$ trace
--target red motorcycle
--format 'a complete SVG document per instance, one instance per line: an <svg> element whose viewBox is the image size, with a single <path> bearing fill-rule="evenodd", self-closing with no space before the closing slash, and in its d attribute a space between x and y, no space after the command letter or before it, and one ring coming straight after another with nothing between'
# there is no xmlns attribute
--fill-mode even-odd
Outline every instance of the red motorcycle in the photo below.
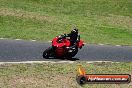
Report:
<svg viewBox="0 0 132 88"><path fill-rule="evenodd" d="M70 45L70 40L67 38L62 38L59 36L57 36L57 37L53 39L52 44L52 46L46 49L43 53L43 58L70 58L74 57L77 53L78 52L78 48L80 48L81 50L82 46L84 46L83 42L81 39L80 42L76 43L75 43L73 47L70 47L71 43Z"/></svg>

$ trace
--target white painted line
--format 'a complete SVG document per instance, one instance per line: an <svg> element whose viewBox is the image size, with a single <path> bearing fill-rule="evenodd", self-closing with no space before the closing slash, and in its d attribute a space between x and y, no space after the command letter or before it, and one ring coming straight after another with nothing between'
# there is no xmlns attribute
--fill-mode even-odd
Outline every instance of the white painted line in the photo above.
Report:
<svg viewBox="0 0 132 88"><path fill-rule="evenodd" d="M60 61L57 63L74 63L74 61Z"/></svg>
<svg viewBox="0 0 132 88"><path fill-rule="evenodd" d="M88 43L83 43L85 45Z"/></svg>
<svg viewBox="0 0 132 88"><path fill-rule="evenodd" d="M1 39L7 39L5 38L0 38Z"/></svg>
<svg viewBox="0 0 132 88"><path fill-rule="evenodd" d="M106 45L104 44L98 44L101 45Z"/></svg>
<svg viewBox="0 0 132 88"><path fill-rule="evenodd" d="M14 39L17 40L23 40L21 39Z"/></svg>
<svg viewBox="0 0 132 88"><path fill-rule="evenodd" d="M110 62L113 63L121 63L119 62Z"/></svg>
<svg viewBox="0 0 132 88"><path fill-rule="evenodd" d="M37 41L35 40L30 40L33 41Z"/></svg>
<svg viewBox="0 0 132 88"><path fill-rule="evenodd" d="M40 63L68 63L72 64L76 61L23 61L21 62L0 62L0 66L2 64L27 64L38 63L42 64ZM112 63L119 63L121 62L117 62L107 61L86 61L86 63L109 63L107 62Z"/></svg>
<svg viewBox="0 0 132 88"><path fill-rule="evenodd" d="M35 63L74 63L74 61L57 61L59 62L51 61L24 61L20 62L0 62L0 64L25 64L30 63L28 64Z"/></svg>
<svg viewBox="0 0 132 88"><path fill-rule="evenodd" d="M47 42L51 42L53 41L49 41Z"/></svg>
<svg viewBox="0 0 132 88"><path fill-rule="evenodd" d="M117 46L122 46L120 45L114 45Z"/></svg>
<svg viewBox="0 0 132 88"><path fill-rule="evenodd" d="M109 44L103 44L99 43L98 45L102 45L100 46L107 45L111 45ZM1 40L5 39L9 39L7 38L0 38ZM23 40L21 39L13 39L16 40ZM84 43L84 45L85 45L90 43ZM123 46L121 45L114 45L117 46ZM38 41L36 40L30 40L33 41ZM53 41L49 41L47 42L51 42ZM128 46L128 47L132 47L132 46Z"/></svg>
<svg viewBox="0 0 132 88"><path fill-rule="evenodd" d="M104 63L102 62L107 63L109 62L112 63L112 61L88 61L85 63Z"/></svg>

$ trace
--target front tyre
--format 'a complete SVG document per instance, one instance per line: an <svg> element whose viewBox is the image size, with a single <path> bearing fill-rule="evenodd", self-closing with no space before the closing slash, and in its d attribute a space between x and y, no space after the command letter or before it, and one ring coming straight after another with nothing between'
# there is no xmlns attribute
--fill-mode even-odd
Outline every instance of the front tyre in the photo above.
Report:
<svg viewBox="0 0 132 88"><path fill-rule="evenodd" d="M44 51L43 54L43 58L47 58L48 60L48 58L53 56L54 52L53 54L53 50L52 47L50 47Z"/></svg>

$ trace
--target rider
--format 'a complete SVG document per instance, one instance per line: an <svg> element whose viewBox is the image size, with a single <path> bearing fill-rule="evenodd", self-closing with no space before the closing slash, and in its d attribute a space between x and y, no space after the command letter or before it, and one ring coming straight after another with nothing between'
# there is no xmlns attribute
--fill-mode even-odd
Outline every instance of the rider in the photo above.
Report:
<svg viewBox="0 0 132 88"><path fill-rule="evenodd" d="M75 43L81 42L80 41L80 35L78 33L78 29L74 28L74 29L70 31L72 32L68 34L64 34L60 36L63 38L68 37L70 37L70 41L71 45L70 44L71 47L75 45Z"/></svg>

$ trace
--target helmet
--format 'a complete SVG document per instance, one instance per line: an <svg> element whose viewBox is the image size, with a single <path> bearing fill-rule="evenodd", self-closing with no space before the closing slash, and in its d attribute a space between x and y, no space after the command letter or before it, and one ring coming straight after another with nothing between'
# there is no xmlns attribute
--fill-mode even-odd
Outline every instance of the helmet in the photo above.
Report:
<svg viewBox="0 0 132 88"><path fill-rule="evenodd" d="M72 30L71 33L72 34L78 34L78 28L77 30L76 28Z"/></svg>

